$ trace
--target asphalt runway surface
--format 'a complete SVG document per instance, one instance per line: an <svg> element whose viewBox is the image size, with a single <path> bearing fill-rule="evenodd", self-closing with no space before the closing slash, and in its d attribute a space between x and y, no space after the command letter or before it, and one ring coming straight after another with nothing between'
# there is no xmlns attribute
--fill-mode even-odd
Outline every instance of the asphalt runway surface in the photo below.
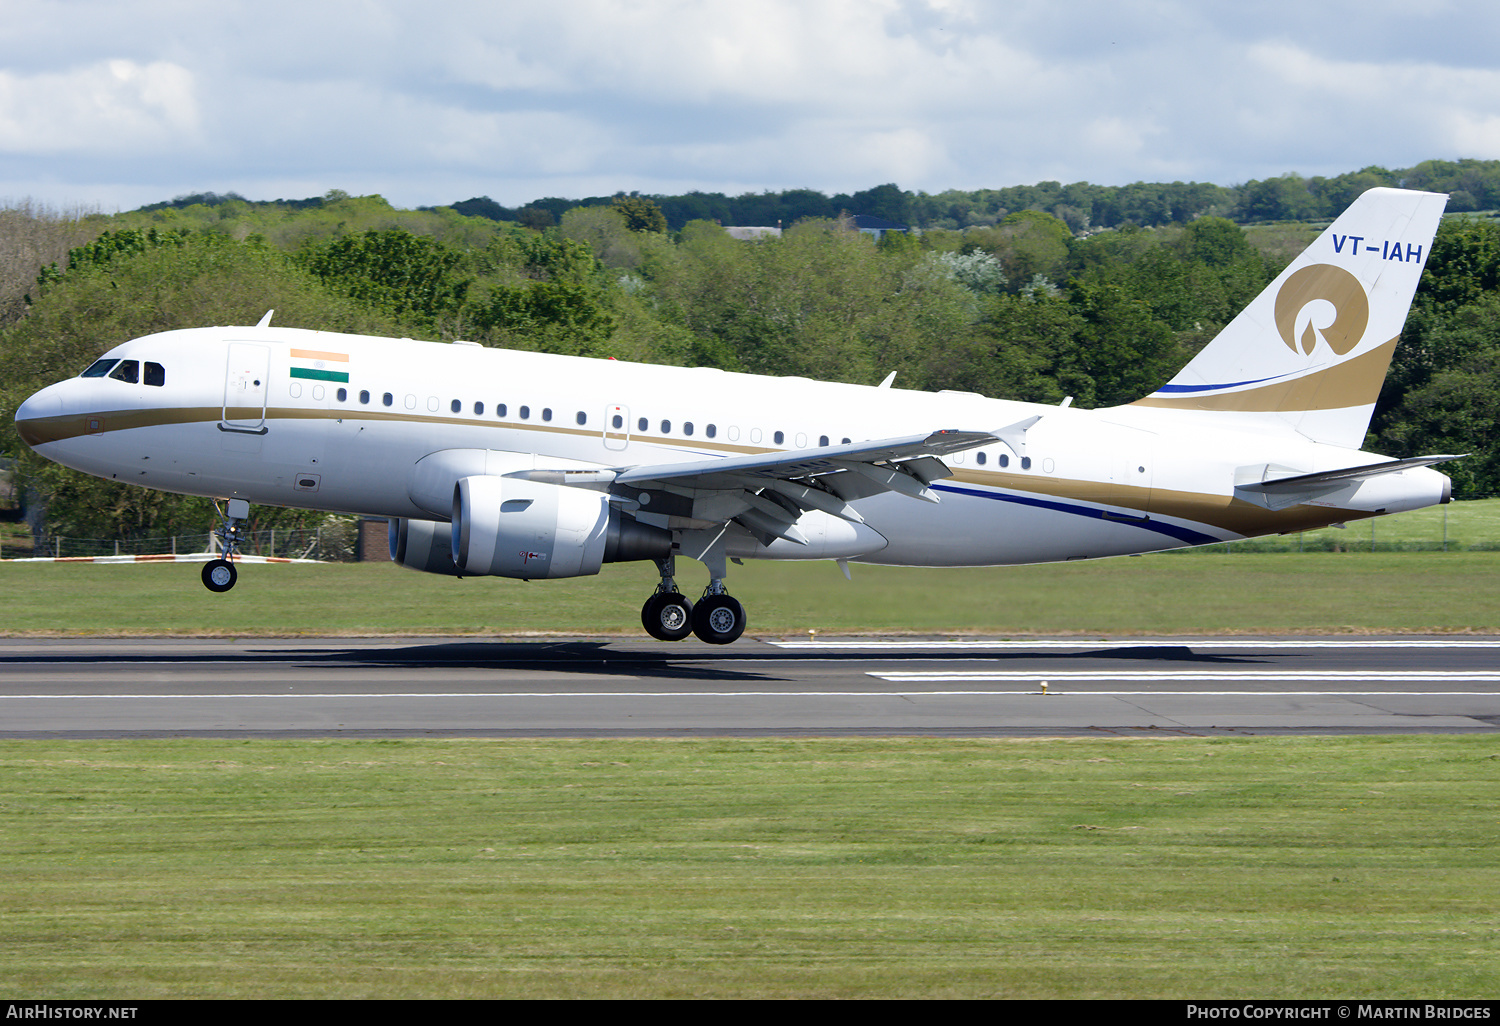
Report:
<svg viewBox="0 0 1500 1026"><path fill-rule="evenodd" d="M427 638L314 640L0 639L0 737L786 736L791 735L1090 736L1482 732L1500 729L1500 638L1212 638L1116 639L742 641L731 646L602 639L496 639Z"/></svg>

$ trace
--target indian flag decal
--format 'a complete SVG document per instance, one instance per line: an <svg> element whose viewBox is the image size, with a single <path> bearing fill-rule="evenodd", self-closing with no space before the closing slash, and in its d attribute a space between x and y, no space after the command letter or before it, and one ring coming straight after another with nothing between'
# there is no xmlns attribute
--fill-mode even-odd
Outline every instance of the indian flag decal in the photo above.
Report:
<svg viewBox="0 0 1500 1026"><path fill-rule="evenodd" d="M291 349L291 359L290 376L296 378L347 383L349 379L348 368L349 358L348 354L299 349Z"/></svg>

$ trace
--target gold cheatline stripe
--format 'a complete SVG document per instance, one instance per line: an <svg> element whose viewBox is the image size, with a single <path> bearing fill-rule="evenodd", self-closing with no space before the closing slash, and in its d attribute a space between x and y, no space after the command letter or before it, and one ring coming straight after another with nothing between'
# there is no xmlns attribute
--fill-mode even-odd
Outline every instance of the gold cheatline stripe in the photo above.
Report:
<svg viewBox="0 0 1500 1026"><path fill-rule="evenodd" d="M1361 355L1318 372L1289 381L1236 392L1211 394L1185 394L1146 397L1128 405L1223 412L1271 412L1284 413L1348 408L1372 404L1377 399L1398 340L1394 339Z"/></svg>
<svg viewBox="0 0 1500 1026"><path fill-rule="evenodd" d="M1009 491L1112 507L1142 515L1148 513L1221 529L1246 536L1317 529L1349 520L1373 517L1373 512L1327 507L1295 506L1276 512L1226 494L1201 493L1067 478L1047 478L1025 473L965 470L954 475L952 481L1002 489Z"/></svg>
<svg viewBox="0 0 1500 1026"><path fill-rule="evenodd" d="M1006 473L965 469L954 474L953 481L1156 514L1224 529L1244 536L1315 529L1334 523L1370 517L1373 513L1324 507L1295 507L1275 512L1228 495L1188 492L1065 478L1045 478L1036 474ZM89 434L89 422L102 424L97 433L176 424L220 422L223 409L218 407L112 411L84 416L77 415L21 421L16 425L24 441L33 446ZM599 435L597 430L504 421L484 421L393 412L353 411L354 417L339 417L342 412L322 409L267 409L267 419L360 419L418 423L447 424L582 435ZM736 444L631 436L644 442L751 454L773 450Z"/></svg>
<svg viewBox="0 0 1500 1026"><path fill-rule="evenodd" d="M18 422L17 427L24 441L31 446L82 436L149 427L220 421L226 411L233 420L256 419L261 411L259 407L222 409L224 408L166 408L142 410L122 410L31 419ZM354 420L438 424L495 429L522 430L588 436L602 436L603 429L509 420L478 420L458 415L427 415L396 411L287 408L267 408L264 420ZM629 440L746 454L771 451L766 448L706 440L678 439L632 433Z"/></svg>

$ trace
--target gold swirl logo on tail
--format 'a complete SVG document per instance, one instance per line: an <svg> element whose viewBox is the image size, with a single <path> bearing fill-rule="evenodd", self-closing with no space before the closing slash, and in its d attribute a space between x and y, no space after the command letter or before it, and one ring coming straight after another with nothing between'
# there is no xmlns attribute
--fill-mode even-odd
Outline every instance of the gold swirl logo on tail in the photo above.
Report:
<svg viewBox="0 0 1500 1026"><path fill-rule="evenodd" d="M1320 335L1335 353L1342 356L1353 350L1363 337L1369 320L1369 302L1363 287L1354 275L1334 265L1316 264L1301 269L1289 277L1278 292L1275 304L1275 321L1282 339L1294 353L1300 349L1296 333L1299 322L1305 324L1300 340L1301 353L1312 355ZM1309 304L1326 300L1334 309L1334 320L1323 326L1315 326L1314 321L1317 311L1306 311Z"/></svg>

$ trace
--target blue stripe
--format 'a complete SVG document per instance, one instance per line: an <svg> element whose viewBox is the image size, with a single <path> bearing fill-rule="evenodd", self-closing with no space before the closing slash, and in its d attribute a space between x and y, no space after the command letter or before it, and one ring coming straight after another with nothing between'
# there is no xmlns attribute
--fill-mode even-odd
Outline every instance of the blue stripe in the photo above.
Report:
<svg viewBox="0 0 1500 1026"><path fill-rule="evenodd" d="M1190 393L1220 390L1259 384L1294 376L1299 372L1290 373L1259 379L1227 383L1200 385L1183 385L1167 384L1160 387L1155 394L1174 393Z"/></svg>
<svg viewBox="0 0 1500 1026"><path fill-rule="evenodd" d="M1104 511L1096 508L1018 494L993 492L955 486L933 484L933 490L1001 501L1045 509L1112 523L1135 527L1170 537L1188 545L1222 543L1224 539L1204 534L1194 530L1155 520L1129 521L1107 517Z"/></svg>

